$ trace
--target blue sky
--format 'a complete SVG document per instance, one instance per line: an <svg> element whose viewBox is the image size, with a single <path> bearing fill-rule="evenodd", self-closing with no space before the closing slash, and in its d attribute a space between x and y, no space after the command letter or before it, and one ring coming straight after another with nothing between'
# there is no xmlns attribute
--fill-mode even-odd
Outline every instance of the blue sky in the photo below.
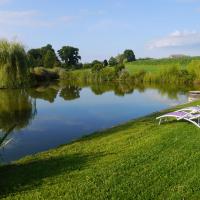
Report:
<svg viewBox="0 0 200 200"><path fill-rule="evenodd" d="M23 42L27 49L30 48L40 47L50 42L57 51L62 45L71 45L79 48L83 63L84 62L96 59L102 60L118 54L127 48L133 49L137 57L163 57L172 54L179 54L200 55L200 0L101 0L78 0L74 1L66 0L0 0L0 37Z"/></svg>

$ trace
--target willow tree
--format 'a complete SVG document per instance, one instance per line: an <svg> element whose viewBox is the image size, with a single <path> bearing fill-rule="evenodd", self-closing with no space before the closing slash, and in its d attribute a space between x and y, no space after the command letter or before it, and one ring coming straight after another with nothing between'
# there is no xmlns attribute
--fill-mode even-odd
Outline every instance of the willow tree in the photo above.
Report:
<svg viewBox="0 0 200 200"><path fill-rule="evenodd" d="M0 40L0 88L16 88L25 87L29 86L30 82L28 65L27 56L23 46L19 43L15 42L9 42L6 40Z"/></svg>

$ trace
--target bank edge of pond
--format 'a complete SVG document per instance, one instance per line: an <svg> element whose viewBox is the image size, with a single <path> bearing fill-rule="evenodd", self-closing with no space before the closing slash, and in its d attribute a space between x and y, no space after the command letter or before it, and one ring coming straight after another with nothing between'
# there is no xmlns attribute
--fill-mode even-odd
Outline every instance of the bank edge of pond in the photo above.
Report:
<svg viewBox="0 0 200 200"><path fill-rule="evenodd" d="M132 198L136 199L163 198L167 197L176 198L180 198L195 197L199 190L198 185L199 185L200 173L196 170L200 167L199 155L200 149L199 145L200 139L200 130L192 124L185 122L174 122L164 124L159 126L155 118L161 114L190 105L198 105L200 101L181 105L134 120L80 139L54 149L23 158L10 165L0 166L0 176L2 181L0 181L0 197L5 197L5 199L34 199L39 196L42 199L48 196L48 199L54 199L59 196L62 198L75 199L96 199L115 198L128 199Z"/></svg>

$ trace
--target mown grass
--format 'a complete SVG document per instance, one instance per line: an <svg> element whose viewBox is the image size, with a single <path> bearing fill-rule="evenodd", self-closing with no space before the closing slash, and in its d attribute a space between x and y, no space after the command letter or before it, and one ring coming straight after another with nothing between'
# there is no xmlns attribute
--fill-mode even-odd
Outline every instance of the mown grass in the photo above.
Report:
<svg viewBox="0 0 200 200"><path fill-rule="evenodd" d="M164 123L160 127L154 118L162 113L156 113L151 115L102 132L84 138L68 145L62 146L56 149L25 158L7 166L0 166L0 198L5 199L35 199L137 199L198 199L200 194L200 130L193 125L184 121Z"/></svg>
<svg viewBox="0 0 200 200"><path fill-rule="evenodd" d="M157 73L169 67L175 66L179 66L181 70L182 69L186 69L189 64L192 60L200 60L200 57L184 57L182 58L166 58L158 59L142 60L138 60L134 62L128 63L126 63L126 67L128 71L131 75L140 71L143 70L147 72Z"/></svg>

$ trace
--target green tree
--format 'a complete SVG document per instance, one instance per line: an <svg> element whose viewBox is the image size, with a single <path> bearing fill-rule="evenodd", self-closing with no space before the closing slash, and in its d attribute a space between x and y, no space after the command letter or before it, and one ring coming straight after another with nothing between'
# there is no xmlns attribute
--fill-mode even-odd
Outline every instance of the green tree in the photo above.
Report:
<svg viewBox="0 0 200 200"><path fill-rule="evenodd" d="M127 62L131 62L136 60L135 54L134 54L133 50L129 49L128 49L124 51L123 56L124 54L124 60L125 58Z"/></svg>
<svg viewBox="0 0 200 200"><path fill-rule="evenodd" d="M97 60L95 60L91 63L93 67L95 65L97 64L102 65L103 65L101 61Z"/></svg>
<svg viewBox="0 0 200 200"><path fill-rule="evenodd" d="M103 62L104 67L108 66L108 61L105 59Z"/></svg>
<svg viewBox="0 0 200 200"><path fill-rule="evenodd" d="M112 56L109 60L109 62L108 62L110 66L114 66L118 64L117 59L113 57Z"/></svg>
<svg viewBox="0 0 200 200"><path fill-rule="evenodd" d="M58 53L61 59L64 63L66 67L70 67L71 66L76 65L80 62L78 61L81 60L81 56L79 54L79 49L74 47L68 46L63 46L59 51L58 49Z"/></svg>
<svg viewBox="0 0 200 200"><path fill-rule="evenodd" d="M28 60L29 58L30 67L37 67L42 66L43 62L42 64L42 55L40 50L39 48L37 49L32 49L27 52Z"/></svg>
<svg viewBox="0 0 200 200"><path fill-rule="evenodd" d="M31 67L41 67L39 66L50 68L48 67L58 66L60 61L58 59L54 49L53 49L52 45L48 44L45 46L40 48L34 49L29 50L27 54L28 54L28 56Z"/></svg>
<svg viewBox="0 0 200 200"><path fill-rule="evenodd" d="M42 65L47 68L51 68L55 66L55 64L56 66L58 61L59 63L59 61L56 55L55 51L52 46L51 44L47 44L47 45L41 48L40 49L41 54L42 58Z"/></svg>
<svg viewBox="0 0 200 200"><path fill-rule="evenodd" d="M48 50L44 56L44 60L43 63L45 68L51 68L55 66L56 62L56 57L54 53L50 50Z"/></svg>

